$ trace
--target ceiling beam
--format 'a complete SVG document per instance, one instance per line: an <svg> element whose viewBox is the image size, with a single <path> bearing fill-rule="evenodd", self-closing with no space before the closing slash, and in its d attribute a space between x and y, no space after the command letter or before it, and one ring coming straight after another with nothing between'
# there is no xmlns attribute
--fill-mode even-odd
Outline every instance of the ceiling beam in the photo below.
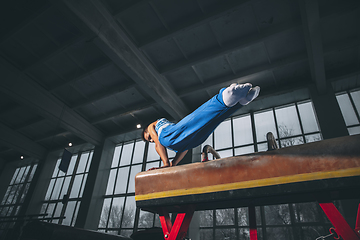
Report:
<svg viewBox="0 0 360 240"><path fill-rule="evenodd" d="M98 129L93 126L86 120L67 106L57 98L47 91L27 75L23 73L8 62L2 57L0 57L0 74L3 78L0 82L0 91L12 98L16 101L35 110L38 114L65 129L73 133L82 139L95 145L102 144L104 136Z"/></svg>
<svg viewBox="0 0 360 240"><path fill-rule="evenodd" d="M93 103L109 97L117 94L132 88L136 87L136 84L135 84L131 82L130 83L120 84L121 85L111 87L111 89L106 89L100 92L95 93L91 95L91 98L89 98L84 101L79 101L74 104L71 108L73 109L77 109Z"/></svg>
<svg viewBox="0 0 360 240"><path fill-rule="evenodd" d="M67 41L60 46L58 46L58 48L51 52L46 55L43 56L39 59L33 62L29 65L22 69L24 71L28 71L39 64L40 64L46 61L55 56L56 56L65 51L70 47L86 39L85 36L80 36Z"/></svg>
<svg viewBox="0 0 360 240"><path fill-rule="evenodd" d="M118 17L124 12L128 10L133 9L140 6L144 4L146 4L151 0L136 0L134 1L134 0L130 2L131 3L126 4L120 9L113 14L116 18Z"/></svg>
<svg viewBox="0 0 360 240"><path fill-rule="evenodd" d="M284 59L270 63L254 67L243 71L235 75L231 75L219 78L214 79L206 82L206 84L197 84L189 87L185 90L178 92L179 96L182 97L198 92L215 88L220 88L235 82L242 83L248 82L250 78L254 75L264 72L268 71L272 71L278 68L284 67L291 64L307 60L306 54L301 54Z"/></svg>
<svg viewBox="0 0 360 240"><path fill-rule="evenodd" d="M220 4L217 8L202 15L198 15L191 19L186 18L186 21L182 22L178 25L174 27L168 32L162 33L155 35L149 36L148 38L142 39L143 41L139 44L138 48L143 48L147 46L163 40L171 38L182 33L198 26L203 25L224 15L230 10L234 10L235 9L243 6L250 3L252 0L234 0L229 2L229 1L225 4Z"/></svg>
<svg viewBox="0 0 360 240"><path fill-rule="evenodd" d="M145 102L147 103L142 103L131 106L131 108L129 109L122 109L114 111L110 113L105 116L103 116L93 119L90 121L92 124L96 124L101 122L109 120L115 117L119 117L125 115L133 114L134 112L149 108L157 104L154 102Z"/></svg>
<svg viewBox="0 0 360 240"><path fill-rule="evenodd" d="M253 75L261 73L267 71L272 71L278 68L281 68L294 63L308 60L307 54L303 53L304 54L295 55L281 60L275 61L271 63L258 66L245 70L235 75L231 75L207 81L205 85L201 84L194 85L178 92L178 96L182 97L201 91L211 89L215 87L219 87L236 82L242 83L247 81ZM327 47L324 54L325 56L331 54L335 52L343 51L345 49L352 48L356 49L359 47L360 43L357 38L349 39L335 45Z"/></svg>
<svg viewBox="0 0 360 240"><path fill-rule="evenodd" d="M36 10L38 11L33 12L32 15L24 19L23 20L18 26L13 28L13 30L8 33L0 38L0 45L13 36L18 32L24 29L34 22L34 21L40 17L50 9L51 9L52 5L51 4L47 2L40 8Z"/></svg>
<svg viewBox="0 0 360 240"><path fill-rule="evenodd" d="M17 151L25 155L36 158L37 159L42 159L46 156L47 150L43 147L37 143L33 141L21 134L0 123L0 142L7 146L8 147Z"/></svg>
<svg viewBox="0 0 360 240"><path fill-rule="evenodd" d="M88 77L97 72L103 69L112 65L113 63L110 61L106 61L108 62L103 62L96 65L98 66L94 66L91 70L85 72L79 73L75 76L73 78L69 79L51 87L50 87L49 91L53 93L54 92L62 88L70 85L84 78Z"/></svg>
<svg viewBox="0 0 360 240"><path fill-rule="evenodd" d="M303 28L309 61L309 63L312 79L315 83L319 94L325 94L327 90L327 85L325 72L323 48L321 36L321 26L320 22L318 1L310 0L299 0L300 9L303 23Z"/></svg>
<svg viewBox="0 0 360 240"><path fill-rule="evenodd" d="M94 39L94 43L128 75L163 108L172 116L176 119L180 119L185 116L189 111L186 106L176 94L169 82L161 75L157 71L147 58L144 55L131 41L125 33L116 22L113 17L99 0L80 0L78 1L62 0L92 31L98 35L98 38Z"/></svg>
<svg viewBox="0 0 360 240"><path fill-rule="evenodd" d="M227 45L220 48L216 48L208 50L204 53L196 55L193 57L165 66L158 71L162 74L166 74L177 70L186 67L195 65L206 61L210 59L230 53L240 49L242 49L278 36L281 34L285 34L288 31L292 30L301 26L300 20L293 22L287 22L283 24L277 26L269 30L266 30L261 33L256 34L242 39L241 41L237 41Z"/></svg>

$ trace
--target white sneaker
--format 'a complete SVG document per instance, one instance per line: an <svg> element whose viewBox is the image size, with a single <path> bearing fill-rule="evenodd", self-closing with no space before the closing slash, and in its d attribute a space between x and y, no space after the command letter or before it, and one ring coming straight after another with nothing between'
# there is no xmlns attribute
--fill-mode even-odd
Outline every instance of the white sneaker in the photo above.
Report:
<svg viewBox="0 0 360 240"><path fill-rule="evenodd" d="M246 96L246 97L243 98L239 100L239 103L242 105L246 105L253 101L259 94L260 90L260 87L258 86L255 87L250 89Z"/></svg>

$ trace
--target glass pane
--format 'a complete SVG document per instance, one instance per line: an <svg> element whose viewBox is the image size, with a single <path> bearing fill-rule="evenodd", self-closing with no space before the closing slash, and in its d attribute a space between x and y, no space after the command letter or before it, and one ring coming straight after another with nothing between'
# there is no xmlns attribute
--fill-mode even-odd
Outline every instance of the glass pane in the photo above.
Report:
<svg viewBox="0 0 360 240"><path fill-rule="evenodd" d="M131 144L125 144L123 147L123 149L120 162L120 166L129 165L130 163L131 158L133 149L133 143L129 143Z"/></svg>
<svg viewBox="0 0 360 240"><path fill-rule="evenodd" d="M120 144L119 146L115 147L114 153L113 157L112 164L111 168L117 167L119 163L120 155L122 147Z"/></svg>
<svg viewBox="0 0 360 240"><path fill-rule="evenodd" d="M107 223L110 210L111 198L106 198L104 201L102 209L101 217L100 218L98 227L101 228L106 228L106 225Z"/></svg>
<svg viewBox="0 0 360 240"><path fill-rule="evenodd" d="M126 192L127 182L128 182L129 170L130 167L122 167L124 168L119 168L117 179L116 181L115 194L124 193Z"/></svg>
<svg viewBox="0 0 360 240"><path fill-rule="evenodd" d="M107 186L106 195L112 195L113 193L114 186L116 173L117 169L112 169L110 172L110 173Z"/></svg>
<svg viewBox="0 0 360 240"><path fill-rule="evenodd" d="M26 183L24 187L23 191L20 201L22 204L27 193L30 186L30 183Z"/></svg>
<svg viewBox="0 0 360 240"><path fill-rule="evenodd" d="M239 231L239 239L244 240L248 240L250 239L250 235L249 228L240 228Z"/></svg>
<svg viewBox="0 0 360 240"><path fill-rule="evenodd" d="M21 183L24 183L29 171L30 167L31 166L27 166L25 169L25 171L21 180Z"/></svg>
<svg viewBox="0 0 360 240"><path fill-rule="evenodd" d="M5 194L3 199L1 203L3 206L5 204L8 197L11 192L12 186L9 186L7 189L6 194Z"/></svg>
<svg viewBox="0 0 360 240"><path fill-rule="evenodd" d="M313 202L308 202L310 203L302 203L292 204L294 210L295 220L297 222L319 222L321 219L321 217L319 213L319 206L317 203Z"/></svg>
<svg viewBox="0 0 360 240"><path fill-rule="evenodd" d="M266 135L268 132L272 132L277 140L277 137L278 139L275 126L275 122L273 112L274 111L270 110L269 111L257 113L254 114L255 124L257 140L257 142L266 141Z"/></svg>
<svg viewBox="0 0 360 240"><path fill-rule="evenodd" d="M135 192L135 175L140 172L141 172L141 165L136 165L131 167L131 171L130 175L129 184L128 193Z"/></svg>
<svg viewBox="0 0 360 240"><path fill-rule="evenodd" d="M215 229L215 239L218 240L236 240L237 238L236 239L235 229L231 228L233 229Z"/></svg>
<svg viewBox="0 0 360 240"><path fill-rule="evenodd" d="M231 209L219 209L215 211L216 215L216 225L234 225L235 223L235 217L234 210L233 208Z"/></svg>
<svg viewBox="0 0 360 240"><path fill-rule="evenodd" d="M33 165L33 167L29 177L28 181L31 182L37 168L37 164Z"/></svg>
<svg viewBox="0 0 360 240"><path fill-rule="evenodd" d="M45 198L45 200L49 200L50 198L51 193L53 189L55 183L55 179L51 179L47 192Z"/></svg>
<svg viewBox="0 0 360 240"><path fill-rule="evenodd" d="M200 229L200 240L212 240L213 238L213 230L211 229Z"/></svg>
<svg viewBox="0 0 360 240"><path fill-rule="evenodd" d="M301 227L301 236L303 236L303 239L306 240L320 239L324 239L323 236L325 236L329 234L329 230L324 227L320 226L312 226L308 227ZM335 238L331 238L329 239L333 239Z"/></svg>
<svg viewBox="0 0 360 240"><path fill-rule="evenodd" d="M70 198L74 198L78 197L79 191L80 191L81 183L81 182L83 175L76 175L74 180L70 195Z"/></svg>
<svg viewBox="0 0 360 240"><path fill-rule="evenodd" d="M298 107L300 115L301 122L303 127L304 133L307 133L319 131L318 123L317 122L314 109L313 108L312 102L305 102L307 103L298 104Z"/></svg>
<svg viewBox="0 0 360 240"><path fill-rule="evenodd" d="M238 209L238 225L241 226L249 226L248 219L249 219L248 208L246 207L242 208L238 208L237 211Z"/></svg>
<svg viewBox="0 0 360 240"><path fill-rule="evenodd" d="M347 94L344 94L336 96L338 102L344 119L346 124L346 126L358 124L359 122L355 113L354 108L353 108L348 95Z"/></svg>
<svg viewBox="0 0 360 240"><path fill-rule="evenodd" d="M149 143L148 151L147 160L148 161L157 160L161 158L159 156L155 149L155 144L151 143Z"/></svg>
<svg viewBox="0 0 360 240"><path fill-rule="evenodd" d="M17 184L19 185L14 185L15 188L16 186L16 190L14 190L13 198L11 202L13 204L15 204L18 199L20 192L20 191L23 186L23 184ZM9 200L8 201L9 203Z"/></svg>
<svg viewBox="0 0 360 240"><path fill-rule="evenodd" d="M232 157L233 155L232 149L228 149L230 150L217 151L217 152L220 156L220 158Z"/></svg>
<svg viewBox="0 0 360 240"><path fill-rule="evenodd" d="M64 218L62 224L65 225L70 226L73 214L74 214L75 207L76 205L76 201L72 201L68 202L65 212L64 217L65 215L65 220Z"/></svg>
<svg viewBox="0 0 360 240"><path fill-rule="evenodd" d="M114 198L113 201L111 208L110 214L108 222L108 228L119 228L120 226L120 221L122 216L122 212L124 203L124 197L120 197L122 198Z"/></svg>
<svg viewBox="0 0 360 240"><path fill-rule="evenodd" d="M54 217L60 217L61 212L62 210L63 204L60 202L58 202L56 206L55 213L54 212Z"/></svg>
<svg viewBox="0 0 360 240"><path fill-rule="evenodd" d="M264 207L265 215L265 220L267 225L277 225L290 224L290 215L289 208L287 204L282 204L284 205L278 205L266 206Z"/></svg>
<svg viewBox="0 0 360 240"><path fill-rule="evenodd" d="M135 197L133 196L129 197L127 197L126 202L125 209L122 221L122 227L127 228L132 228L134 224L135 214L135 208L136 210L135 201Z"/></svg>
<svg viewBox="0 0 360 240"><path fill-rule="evenodd" d="M146 166L146 170L147 170L154 167L159 167L160 166L160 162L158 161L159 162L155 162L147 163Z"/></svg>
<svg viewBox="0 0 360 240"><path fill-rule="evenodd" d="M358 114L360 114L360 90L352 92L350 94L354 103L356 109Z"/></svg>
<svg viewBox="0 0 360 240"><path fill-rule="evenodd" d="M14 198L15 200L17 196L17 191L19 190L17 190L19 185L14 185L9 188L11 188L7 199L6 202L6 204L11 204Z"/></svg>
<svg viewBox="0 0 360 240"><path fill-rule="evenodd" d="M299 121L295 106L294 105L292 106L275 109L275 112L277 120L278 127L280 138L282 138L301 134L300 124Z"/></svg>
<svg viewBox="0 0 360 240"><path fill-rule="evenodd" d="M132 164L141 163L143 162L144 152L145 144L146 143L142 141L138 141L135 143L135 147L134 154Z"/></svg>
<svg viewBox="0 0 360 240"><path fill-rule="evenodd" d="M91 151L90 154L87 165L85 172L89 172L89 169L91 165L93 155L93 151Z"/></svg>
<svg viewBox="0 0 360 240"><path fill-rule="evenodd" d="M44 213L47 214L46 218L53 217L53 212L56 204L54 203L50 204L49 203L48 207Z"/></svg>
<svg viewBox="0 0 360 240"><path fill-rule="evenodd" d="M254 153L254 147L253 145L251 146L243 147L239 148L235 148L235 156L243 155L245 154Z"/></svg>
<svg viewBox="0 0 360 240"><path fill-rule="evenodd" d="M63 181L64 181L64 178L57 178L57 179L55 183L53 194L52 193L51 199L54 200L59 199L59 196Z"/></svg>
<svg viewBox="0 0 360 240"><path fill-rule="evenodd" d="M282 239L293 240L294 238L292 231L292 228L288 227L275 227L271 228L266 228L266 233L267 239Z"/></svg>
<svg viewBox="0 0 360 240"><path fill-rule="evenodd" d="M213 210L208 210L204 211L199 211L200 223L200 227L213 227Z"/></svg>
<svg viewBox="0 0 360 240"><path fill-rule="evenodd" d="M360 127L358 126L356 127L354 127L348 128L349 135L353 135L360 134Z"/></svg>
<svg viewBox="0 0 360 240"><path fill-rule="evenodd" d="M79 196L81 198L83 194L84 189L85 187L88 174L84 174L83 177L84 175L82 182L81 188Z"/></svg>
<svg viewBox="0 0 360 240"><path fill-rule="evenodd" d="M233 119L234 137L234 145L237 146L253 143L253 137L252 132L251 119L249 115L245 116L244 116L236 118Z"/></svg>
<svg viewBox="0 0 360 240"><path fill-rule="evenodd" d="M85 152L87 153L82 153L80 159L79 165L78 166L76 174L77 173L81 173L85 172L86 164L89 156L89 152Z"/></svg>
<svg viewBox="0 0 360 240"><path fill-rule="evenodd" d="M76 203L76 207L72 221L71 226L74 226L75 224L75 223L79 209L80 203L78 200Z"/></svg>
<svg viewBox="0 0 360 240"><path fill-rule="evenodd" d="M77 158L77 154L76 154L71 157L71 158L67 172L67 175L72 175L74 170L74 167L76 163Z"/></svg>
<svg viewBox="0 0 360 240"><path fill-rule="evenodd" d="M21 167L21 168L17 177L15 181L15 185L16 184L20 183L22 178L23 178L24 174L26 168L25 167Z"/></svg>
<svg viewBox="0 0 360 240"><path fill-rule="evenodd" d="M229 120L227 120L223 122L215 129L214 133L215 139L215 147L216 149L220 149L230 147L232 146L232 142L231 125L231 121Z"/></svg>
<svg viewBox="0 0 360 240"><path fill-rule="evenodd" d="M154 218L154 214L149 212L147 212L140 210L139 221L138 227L141 228L149 228L153 227Z"/></svg>
<svg viewBox="0 0 360 240"><path fill-rule="evenodd" d="M70 175L69 177L66 177L65 180L63 187L60 194L60 195L61 200L66 193L67 195L69 184L71 179Z"/></svg>
<svg viewBox="0 0 360 240"><path fill-rule="evenodd" d="M56 177L59 171L59 167L61 160L62 159L58 159L56 165L52 176L53 178Z"/></svg>
<svg viewBox="0 0 360 240"><path fill-rule="evenodd" d="M159 215L157 214L155 214L155 218L154 227L161 227ZM171 213L168 214L171 215Z"/></svg>
<svg viewBox="0 0 360 240"><path fill-rule="evenodd" d="M294 137L296 138L291 138L280 140L281 146L281 148L293 146L297 145L304 144L304 140L303 137Z"/></svg>
<svg viewBox="0 0 360 240"><path fill-rule="evenodd" d="M263 143L261 144L257 144L258 150L258 152L263 152L268 150L268 148L267 143Z"/></svg>
<svg viewBox="0 0 360 240"><path fill-rule="evenodd" d="M10 185L13 185L15 183L15 179L16 179L19 173L20 169L21 168L17 168L15 171L15 172L10 183Z"/></svg>
<svg viewBox="0 0 360 240"><path fill-rule="evenodd" d="M322 138L320 134L311 134L313 135L309 135L305 136L305 139L306 143L314 142L322 140Z"/></svg>

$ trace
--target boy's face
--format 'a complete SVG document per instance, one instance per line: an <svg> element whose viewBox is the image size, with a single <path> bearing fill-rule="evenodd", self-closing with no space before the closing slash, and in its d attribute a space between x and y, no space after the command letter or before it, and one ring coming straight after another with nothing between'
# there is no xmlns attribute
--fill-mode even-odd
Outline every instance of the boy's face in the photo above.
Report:
<svg viewBox="0 0 360 240"><path fill-rule="evenodd" d="M150 142L154 142L150 135L146 130L144 133L144 139Z"/></svg>

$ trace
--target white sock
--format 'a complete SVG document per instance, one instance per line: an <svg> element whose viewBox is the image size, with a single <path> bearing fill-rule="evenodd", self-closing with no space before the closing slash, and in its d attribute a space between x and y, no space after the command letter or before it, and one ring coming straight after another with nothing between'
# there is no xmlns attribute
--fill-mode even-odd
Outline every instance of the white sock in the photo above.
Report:
<svg viewBox="0 0 360 240"><path fill-rule="evenodd" d="M255 87L250 89L246 96L246 97L243 98L239 100L239 103L242 105L246 105L248 104L252 101L258 96L260 91L260 87L258 86Z"/></svg>
<svg viewBox="0 0 360 240"><path fill-rule="evenodd" d="M253 85L249 83L241 84L233 83L223 91L222 95L223 99L224 102L227 107L231 107L238 103L239 101L240 100L246 97L248 93L252 86Z"/></svg>

